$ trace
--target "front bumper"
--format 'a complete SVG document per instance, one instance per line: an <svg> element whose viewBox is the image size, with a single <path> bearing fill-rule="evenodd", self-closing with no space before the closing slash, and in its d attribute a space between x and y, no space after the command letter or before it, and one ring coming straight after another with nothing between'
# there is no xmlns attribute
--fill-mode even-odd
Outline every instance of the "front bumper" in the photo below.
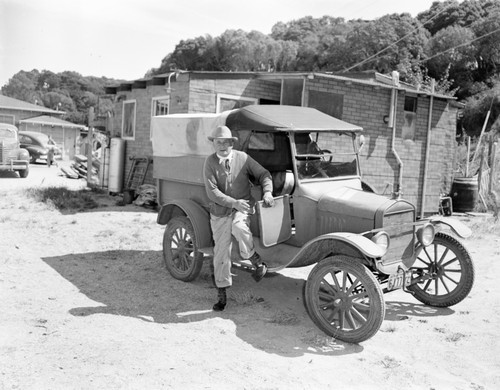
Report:
<svg viewBox="0 0 500 390"><path fill-rule="evenodd" d="M0 164L0 170L6 170L11 171L24 170L29 168L29 161L23 160L12 160L7 163Z"/></svg>

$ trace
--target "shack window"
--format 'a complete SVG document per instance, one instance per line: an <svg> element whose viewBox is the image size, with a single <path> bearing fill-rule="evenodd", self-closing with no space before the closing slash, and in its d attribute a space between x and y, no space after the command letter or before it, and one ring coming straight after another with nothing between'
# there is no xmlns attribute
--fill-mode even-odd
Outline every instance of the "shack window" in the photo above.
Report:
<svg viewBox="0 0 500 390"><path fill-rule="evenodd" d="M404 123L402 129L402 136L403 140L415 140L416 119L417 117L416 113L417 111L417 97L411 96L405 96L404 107Z"/></svg>
<svg viewBox="0 0 500 390"><path fill-rule="evenodd" d="M170 101L169 96L162 96L160 97L153 97L152 100L151 116L168 115L169 113L169 103ZM150 139L152 139L152 129L150 126Z"/></svg>
<svg viewBox="0 0 500 390"><path fill-rule="evenodd" d="M125 139L135 140L136 110L136 101L134 100L123 101L122 124L122 138Z"/></svg>
<svg viewBox="0 0 500 390"><path fill-rule="evenodd" d="M169 114L169 97L167 96L164 96L160 97L154 97L152 100L152 116L165 115Z"/></svg>

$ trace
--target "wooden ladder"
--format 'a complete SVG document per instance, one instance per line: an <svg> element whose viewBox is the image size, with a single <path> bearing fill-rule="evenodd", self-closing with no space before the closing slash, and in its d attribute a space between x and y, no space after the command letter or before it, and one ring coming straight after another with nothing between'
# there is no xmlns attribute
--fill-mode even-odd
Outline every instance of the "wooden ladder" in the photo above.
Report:
<svg viewBox="0 0 500 390"><path fill-rule="evenodd" d="M129 160L132 160L132 165L129 172L126 183L125 189L130 190L137 190L138 187L143 184L152 159L145 157L137 157L131 156Z"/></svg>

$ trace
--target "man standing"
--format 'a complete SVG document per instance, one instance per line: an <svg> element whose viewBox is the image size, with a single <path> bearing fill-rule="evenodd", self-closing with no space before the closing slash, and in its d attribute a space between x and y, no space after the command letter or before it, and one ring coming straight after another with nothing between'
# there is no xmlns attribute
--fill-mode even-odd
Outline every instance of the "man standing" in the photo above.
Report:
<svg viewBox="0 0 500 390"><path fill-rule="evenodd" d="M218 301L213 307L214 311L223 311L227 303L226 288L232 286L231 265L232 234L239 243L239 251L242 258L250 260L255 268L253 276L257 282L261 280L267 271L267 267L254 247L253 237L250 228L250 217L254 212L255 201L252 197L250 190L251 186L249 177L253 176L262 186L264 203L268 206L274 206L274 200L272 194L272 179L270 173L252 158L242 151L233 150L234 142L238 139L232 136L231 130L226 126L218 126L208 138L213 144L215 153L207 157L204 167L204 180L207 193L211 201L210 206L211 227L215 244L214 251L214 270L215 282L218 289Z"/></svg>
<svg viewBox="0 0 500 390"><path fill-rule="evenodd" d="M47 167L48 165L49 169L54 161L55 145L56 145L51 135L48 136L47 147L48 150L47 155Z"/></svg>

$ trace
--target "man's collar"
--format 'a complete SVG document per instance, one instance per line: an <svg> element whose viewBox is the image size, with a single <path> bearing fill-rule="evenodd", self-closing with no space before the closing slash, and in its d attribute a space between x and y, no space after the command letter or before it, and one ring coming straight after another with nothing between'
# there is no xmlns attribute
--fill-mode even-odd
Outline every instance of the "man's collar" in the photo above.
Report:
<svg viewBox="0 0 500 390"><path fill-rule="evenodd" d="M219 156L216 152L216 154L219 159L219 164L223 164L226 160L232 161L233 155L233 151L231 151L229 155L227 157L223 157Z"/></svg>

